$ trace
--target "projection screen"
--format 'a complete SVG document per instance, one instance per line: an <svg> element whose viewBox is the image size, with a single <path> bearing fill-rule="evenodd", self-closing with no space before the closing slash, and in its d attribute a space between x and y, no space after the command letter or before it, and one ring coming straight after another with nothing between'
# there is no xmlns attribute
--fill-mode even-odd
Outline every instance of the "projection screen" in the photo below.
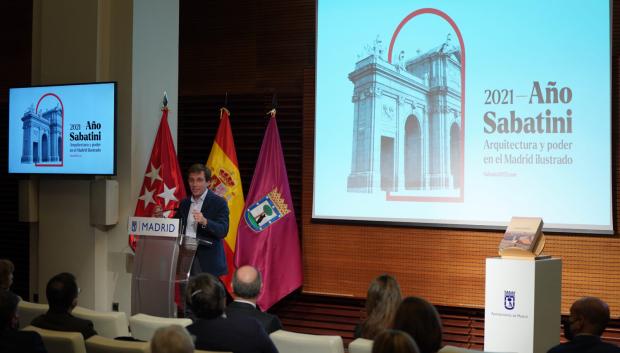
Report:
<svg viewBox="0 0 620 353"><path fill-rule="evenodd" d="M543 217L546 231L578 232L608 234L613 232L611 144L610 2L568 0L556 1L490 1L395 1L318 1L317 10L316 101L313 209L313 219L484 228L503 228L513 216Z"/></svg>

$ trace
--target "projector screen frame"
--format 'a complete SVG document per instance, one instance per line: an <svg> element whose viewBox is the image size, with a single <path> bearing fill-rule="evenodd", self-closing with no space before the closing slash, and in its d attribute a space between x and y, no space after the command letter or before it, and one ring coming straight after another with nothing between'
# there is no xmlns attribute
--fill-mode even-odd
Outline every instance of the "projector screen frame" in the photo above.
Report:
<svg viewBox="0 0 620 353"><path fill-rule="evenodd" d="M315 49L314 118L313 158L312 165L313 170L312 189L312 206L310 222L314 224L358 225L365 225L376 227L417 228L463 230L498 231L505 229L511 219L493 224L484 224L470 221L466 223L454 222L442 222L435 219L426 223L418 219L410 222L402 219L394 220L379 219L375 220L366 218L360 219L350 216L346 218L315 215L316 174L317 142L317 101L316 96L319 83L319 5L321 1L317 0L315 10L316 14L315 21ZM609 52L609 76L607 90L610 99L608 108L609 114L608 128L609 140L609 166L609 180L610 216L609 229L606 224L604 229L600 229L600 226L576 227L572 223L567 227L559 227L555 224L545 225L543 230L548 233L574 235L594 235L607 236L615 234L616 226L617 194L615 186L618 181L615 177L616 161L618 151L613 147L619 144L613 139L615 122L614 124L613 105L617 98L612 91L613 77L613 18L613 1L608 0L609 11L608 40L607 44ZM393 37L390 44L390 59L392 53ZM395 33L403 26L402 21ZM410 16L421 8L412 12ZM387 194L389 200L389 190ZM517 214L512 216L521 216Z"/></svg>

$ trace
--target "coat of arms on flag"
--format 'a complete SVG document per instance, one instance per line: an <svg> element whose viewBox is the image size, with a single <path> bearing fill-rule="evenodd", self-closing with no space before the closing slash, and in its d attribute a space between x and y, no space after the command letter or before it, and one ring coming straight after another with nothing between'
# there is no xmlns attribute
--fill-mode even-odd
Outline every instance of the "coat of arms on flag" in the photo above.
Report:
<svg viewBox="0 0 620 353"><path fill-rule="evenodd" d="M263 197L260 200L249 207L244 214L244 218L247 224L253 231L258 232L262 231L290 213L288 206L278 190L275 188Z"/></svg>
<svg viewBox="0 0 620 353"><path fill-rule="evenodd" d="M232 173L222 168L216 171L212 171L212 174L210 188L213 191L219 196L225 199L227 202L237 195L234 191L236 184Z"/></svg>

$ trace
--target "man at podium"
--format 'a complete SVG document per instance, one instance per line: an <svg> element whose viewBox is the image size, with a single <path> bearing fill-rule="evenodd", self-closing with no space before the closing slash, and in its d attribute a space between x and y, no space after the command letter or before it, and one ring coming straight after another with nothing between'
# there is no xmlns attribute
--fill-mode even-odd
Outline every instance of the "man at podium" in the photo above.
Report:
<svg viewBox="0 0 620 353"><path fill-rule="evenodd" d="M227 236L229 225L229 209L226 201L208 189L208 183L211 179L211 171L202 164L192 164L188 171L188 181L191 192L191 196L182 200L174 217L180 220L181 230L186 236L195 237L199 243L191 271L192 276L204 271L218 277L227 273L226 259L222 239Z"/></svg>

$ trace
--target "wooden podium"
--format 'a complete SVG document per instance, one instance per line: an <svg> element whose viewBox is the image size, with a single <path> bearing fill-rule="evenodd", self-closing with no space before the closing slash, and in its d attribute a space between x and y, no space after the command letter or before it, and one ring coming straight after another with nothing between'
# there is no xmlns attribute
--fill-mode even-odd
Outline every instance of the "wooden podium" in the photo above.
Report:
<svg viewBox="0 0 620 353"><path fill-rule="evenodd" d="M518 259L486 258L485 317L484 351L501 352L532 353L545 353L552 347L558 344L560 339L561 301L561 259L546 257L541 259Z"/></svg>

